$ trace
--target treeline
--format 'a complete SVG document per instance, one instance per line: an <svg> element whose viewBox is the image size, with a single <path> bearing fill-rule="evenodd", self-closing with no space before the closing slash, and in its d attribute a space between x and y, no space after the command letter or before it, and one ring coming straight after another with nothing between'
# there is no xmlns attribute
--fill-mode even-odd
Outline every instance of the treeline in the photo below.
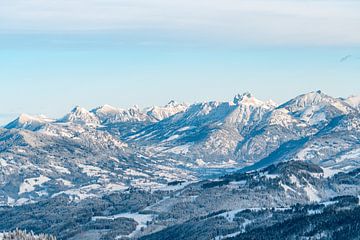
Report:
<svg viewBox="0 0 360 240"><path fill-rule="evenodd" d="M314 214L301 214L279 223L269 226L258 227L229 239L228 240L262 240L281 239L345 239L349 240L354 239L359 239L360 227L360 207L358 207L359 199L355 196L344 196L332 199L338 202L332 206L326 207L322 213Z"/></svg>
<svg viewBox="0 0 360 240"><path fill-rule="evenodd" d="M43 234L36 235L31 231L29 232L17 229L11 232L7 232L2 234L2 239L5 240L56 240L56 237L51 235Z"/></svg>

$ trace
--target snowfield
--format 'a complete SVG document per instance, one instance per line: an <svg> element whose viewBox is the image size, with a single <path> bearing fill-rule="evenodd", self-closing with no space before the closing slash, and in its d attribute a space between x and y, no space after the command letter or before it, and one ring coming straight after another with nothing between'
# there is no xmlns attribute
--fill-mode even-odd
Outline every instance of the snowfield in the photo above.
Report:
<svg viewBox="0 0 360 240"><path fill-rule="evenodd" d="M48 177L41 175L38 177L25 179L23 183L20 186L19 190L19 194L24 194L22 193L30 192L34 191L36 186L40 186L45 183L49 181L50 180Z"/></svg>

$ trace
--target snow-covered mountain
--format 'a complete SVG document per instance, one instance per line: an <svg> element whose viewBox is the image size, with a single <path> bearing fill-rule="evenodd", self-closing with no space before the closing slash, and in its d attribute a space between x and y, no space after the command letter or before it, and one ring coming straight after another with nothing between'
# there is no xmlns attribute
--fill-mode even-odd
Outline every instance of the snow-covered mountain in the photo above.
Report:
<svg viewBox="0 0 360 240"><path fill-rule="evenodd" d="M100 121L96 115L90 112L84 108L80 107L81 106L76 106L76 107L72 109L70 113L69 113L61 119L60 118L59 122L68 123L82 124L89 125L96 125L100 124Z"/></svg>
<svg viewBox="0 0 360 240"><path fill-rule="evenodd" d="M48 123L54 122L55 120L48 118L47 117L42 115L38 116L33 116L26 114L21 114L20 116L13 121L6 125L5 128L10 129L15 128L19 128L31 130L35 130L40 127Z"/></svg>
<svg viewBox="0 0 360 240"><path fill-rule="evenodd" d="M264 115L274 109L275 105L272 101L264 102L257 99L249 93L235 96L234 100L229 102L211 102L197 103L189 106L186 111L182 112L157 123L151 125L129 136L126 140L135 144L139 143L144 146L144 150L157 155L172 154L185 155L191 158L194 162L198 159L206 158L208 163L221 164L235 163L236 158L235 151L239 142L243 141L246 136L257 123L260 122Z"/></svg>
<svg viewBox="0 0 360 240"><path fill-rule="evenodd" d="M136 106L133 107L126 110L124 109L120 109L113 107L109 105L105 105L90 111L93 113L98 117L103 124L115 123L122 122L151 122L151 118L143 111L141 110Z"/></svg>
<svg viewBox="0 0 360 240"><path fill-rule="evenodd" d="M298 96L278 106L271 100L261 101L249 93L239 94L229 101L224 102L212 101L188 105L172 102L160 107L122 109L105 105L89 111L77 106L60 119L52 119L42 116L31 116L23 114L0 130L0 217L0 231L12 231L17 228L55 235L62 239L133 239L224 239L234 237L249 239L255 235L262 239L272 231L271 227L287 222L289 226L297 226L297 233L281 231L282 236L292 238L296 235L313 236L308 231L315 231L322 236L331 236L340 232L320 223L329 220L328 213L336 213L336 217L349 216L347 212L359 213L358 200L360 193L360 117L358 97L334 98L318 91ZM345 229L356 226L358 219L353 219ZM301 225L298 219L305 219Z"/></svg>
<svg viewBox="0 0 360 240"><path fill-rule="evenodd" d="M188 105L184 103L178 103L173 100L172 99L169 103L162 107L156 106L151 107L146 109L146 114L154 120L152 121L160 121L171 116L184 111L188 108Z"/></svg>
<svg viewBox="0 0 360 240"><path fill-rule="evenodd" d="M194 163L199 162L203 167L205 162L209 166L246 166L257 162L284 148L293 141L299 141L311 136L315 136L322 129L332 122L332 120L344 115L353 115L359 111L341 99L331 97L319 91L301 95L279 106L270 101L261 101L248 93L236 95L232 102L210 102L193 104L185 111L168 118L163 121L155 123L128 136L124 140L141 147L146 153L160 157L166 155L176 155L176 158L186 158L188 162Z"/></svg>
<svg viewBox="0 0 360 240"><path fill-rule="evenodd" d="M338 98L334 98L329 96L325 94L320 91L316 91L301 95L287 102L280 106L280 108L284 108L290 111L294 116L303 121L311 125L315 125L328 122L336 116L353 112L355 112L355 108L346 101Z"/></svg>
<svg viewBox="0 0 360 240"><path fill-rule="evenodd" d="M347 103L354 108L360 110L360 96L352 96L346 99L345 100L346 104Z"/></svg>
<svg viewBox="0 0 360 240"><path fill-rule="evenodd" d="M160 189L169 182L179 180L192 181L213 176L245 167L244 171L262 168L274 163L291 160L310 161L319 165L334 173L356 169L359 165L359 148L360 142L359 111L354 97L346 99L334 98L319 91L298 96L278 106L272 101L261 101L249 93L237 94L232 101L224 102L212 101L188 105L171 102L162 107L152 107L140 110L137 106L126 110L105 105L89 111L80 107L76 107L63 117L55 120L44 117L21 116L0 130L0 177L1 181L0 200L2 204L16 205L47 198L63 193L78 199L123 189L133 186L148 189Z"/></svg>
<svg viewBox="0 0 360 240"><path fill-rule="evenodd" d="M187 106L186 104L179 104L174 101L170 101L169 103L162 107L161 106L157 106L146 108L142 110L137 106L127 109L122 109L113 107L109 105L104 105L100 107L93 109L91 112L95 114L100 120L102 124L110 124L126 122L155 122L160 121L173 115L179 112L186 110Z"/></svg>
<svg viewBox="0 0 360 240"><path fill-rule="evenodd" d="M0 130L0 190L0 204L16 205L28 203L63 193L67 194L75 199L80 199L126 188L130 186L136 186L149 188L158 186L172 179L181 178L192 179L194 174L171 168L177 161L172 161L159 165L153 160L149 161L148 157L134 150L118 137L114 128L120 128L121 124L135 125L137 121L144 122L144 126L156 120L148 114L154 110L141 110L135 107L125 111L105 105L90 111L78 106L73 109L63 117L57 120L53 120L42 116L36 117L23 114ZM152 109L161 109L160 113L164 116L183 110L178 104L172 103L162 107L157 107Z"/></svg>

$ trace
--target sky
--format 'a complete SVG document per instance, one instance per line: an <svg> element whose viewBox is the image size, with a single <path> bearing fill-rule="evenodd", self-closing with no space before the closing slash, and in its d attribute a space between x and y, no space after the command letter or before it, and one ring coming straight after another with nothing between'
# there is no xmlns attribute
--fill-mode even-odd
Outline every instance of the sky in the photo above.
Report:
<svg viewBox="0 0 360 240"><path fill-rule="evenodd" d="M0 124L4 124L21 113L42 114L59 118L77 104L89 109L105 104L126 108L136 104L142 107L165 104L172 99L188 103L213 100L230 101L235 94L249 91L261 100L271 99L281 103L299 94L320 89L327 94L338 97L360 94L360 1L334 0L196 0L38 0L0 0Z"/></svg>

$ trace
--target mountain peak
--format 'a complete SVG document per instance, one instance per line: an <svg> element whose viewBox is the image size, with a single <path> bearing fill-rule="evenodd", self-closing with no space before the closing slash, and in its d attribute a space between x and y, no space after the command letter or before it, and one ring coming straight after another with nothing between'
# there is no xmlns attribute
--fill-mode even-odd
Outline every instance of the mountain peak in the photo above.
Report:
<svg viewBox="0 0 360 240"><path fill-rule="evenodd" d="M90 112L98 113L96 112L106 113L110 113L117 112L120 110L118 109L117 108L107 104L105 104L97 108L96 108Z"/></svg>
<svg viewBox="0 0 360 240"><path fill-rule="evenodd" d="M100 123L98 118L92 113L87 110L86 109L79 106L75 106L71 111L70 113L66 115L63 119L59 120L62 122L73 122L83 124L98 124Z"/></svg>
<svg viewBox="0 0 360 240"><path fill-rule="evenodd" d="M29 115L25 113L21 113L18 118L18 122L20 123L24 123L36 120L39 120L36 117Z"/></svg>
<svg viewBox="0 0 360 240"><path fill-rule="evenodd" d="M50 122L55 121L43 115L39 115L35 116L24 113L21 113L17 119L18 122L22 124L29 123L37 122L40 123L42 123Z"/></svg>
<svg viewBox="0 0 360 240"><path fill-rule="evenodd" d="M172 100L170 101L164 106L169 107L173 107L179 104L174 100Z"/></svg>
<svg viewBox="0 0 360 240"><path fill-rule="evenodd" d="M314 106L321 104L328 103L336 102L337 100L323 93L322 91L318 90L319 91L314 91L303 94L300 95L294 98L280 106L280 107L284 107L293 112L307 107Z"/></svg>
<svg viewBox="0 0 360 240"><path fill-rule="evenodd" d="M27 114L23 113L19 115L20 116L5 126L5 128L9 129L16 128L22 128L26 129L31 130L35 129L42 125L46 123L52 122L54 120L47 118L48 117L42 115L38 116L34 116Z"/></svg>
<svg viewBox="0 0 360 240"><path fill-rule="evenodd" d="M274 101L271 99L268 100L264 103L267 105L275 108L275 107L279 105Z"/></svg>
<svg viewBox="0 0 360 240"><path fill-rule="evenodd" d="M140 109L139 105L136 104L131 107L128 109L131 110L140 111Z"/></svg>
<svg viewBox="0 0 360 240"><path fill-rule="evenodd" d="M316 90L318 91L313 91L303 94L297 97L310 98L315 98L317 97L319 98L330 97L328 96L323 92L320 90Z"/></svg>
<svg viewBox="0 0 360 240"><path fill-rule="evenodd" d="M86 113L89 111L84 108L77 105L77 106L74 107L71 111L71 113Z"/></svg>
<svg viewBox="0 0 360 240"><path fill-rule="evenodd" d="M247 92L246 92L242 94L237 94L234 98L233 103L236 105L241 105L239 104L245 105L249 105L260 106L266 104L263 101L259 100L252 95L251 93Z"/></svg>
<svg viewBox="0 0 360 240"><path fill-rule="evenodd" d="M308 93L302 94L294 98L278 107L278 109L284 108L290 112L294 116L303 122L305 122L313 126L316 125L323 125L327 123L336 116L356 111L350 104L343 99L339 98L335 98L328 95L319 90L317 91L313 91Z"/></svg>
<svg viewBox="0 0 360 240"><path fill-rule="evenodd" d="M347 103L354 108L360 110L360 95L358 96L351 96L346 99L345 100L346 104Z"/></svg>
<svg viewBox="0 0 360 240"><path fill-rule="evenodd" d="M156 121L159 121L181 112L185 111L188 107L188 105L184 103L180 103L180 104L173 100L171 100L164 106L154 106L150 108L146 109L146 114Z"/></svg>
<svg viewBox="0 0 360 240"><path fill-rule="evenodd" d="M236 104L237 104L243 101L244 100L248 99L253 98L253 96L250 92L246 92L242 94L239 94L235 95L233 102Z"/></svg>

